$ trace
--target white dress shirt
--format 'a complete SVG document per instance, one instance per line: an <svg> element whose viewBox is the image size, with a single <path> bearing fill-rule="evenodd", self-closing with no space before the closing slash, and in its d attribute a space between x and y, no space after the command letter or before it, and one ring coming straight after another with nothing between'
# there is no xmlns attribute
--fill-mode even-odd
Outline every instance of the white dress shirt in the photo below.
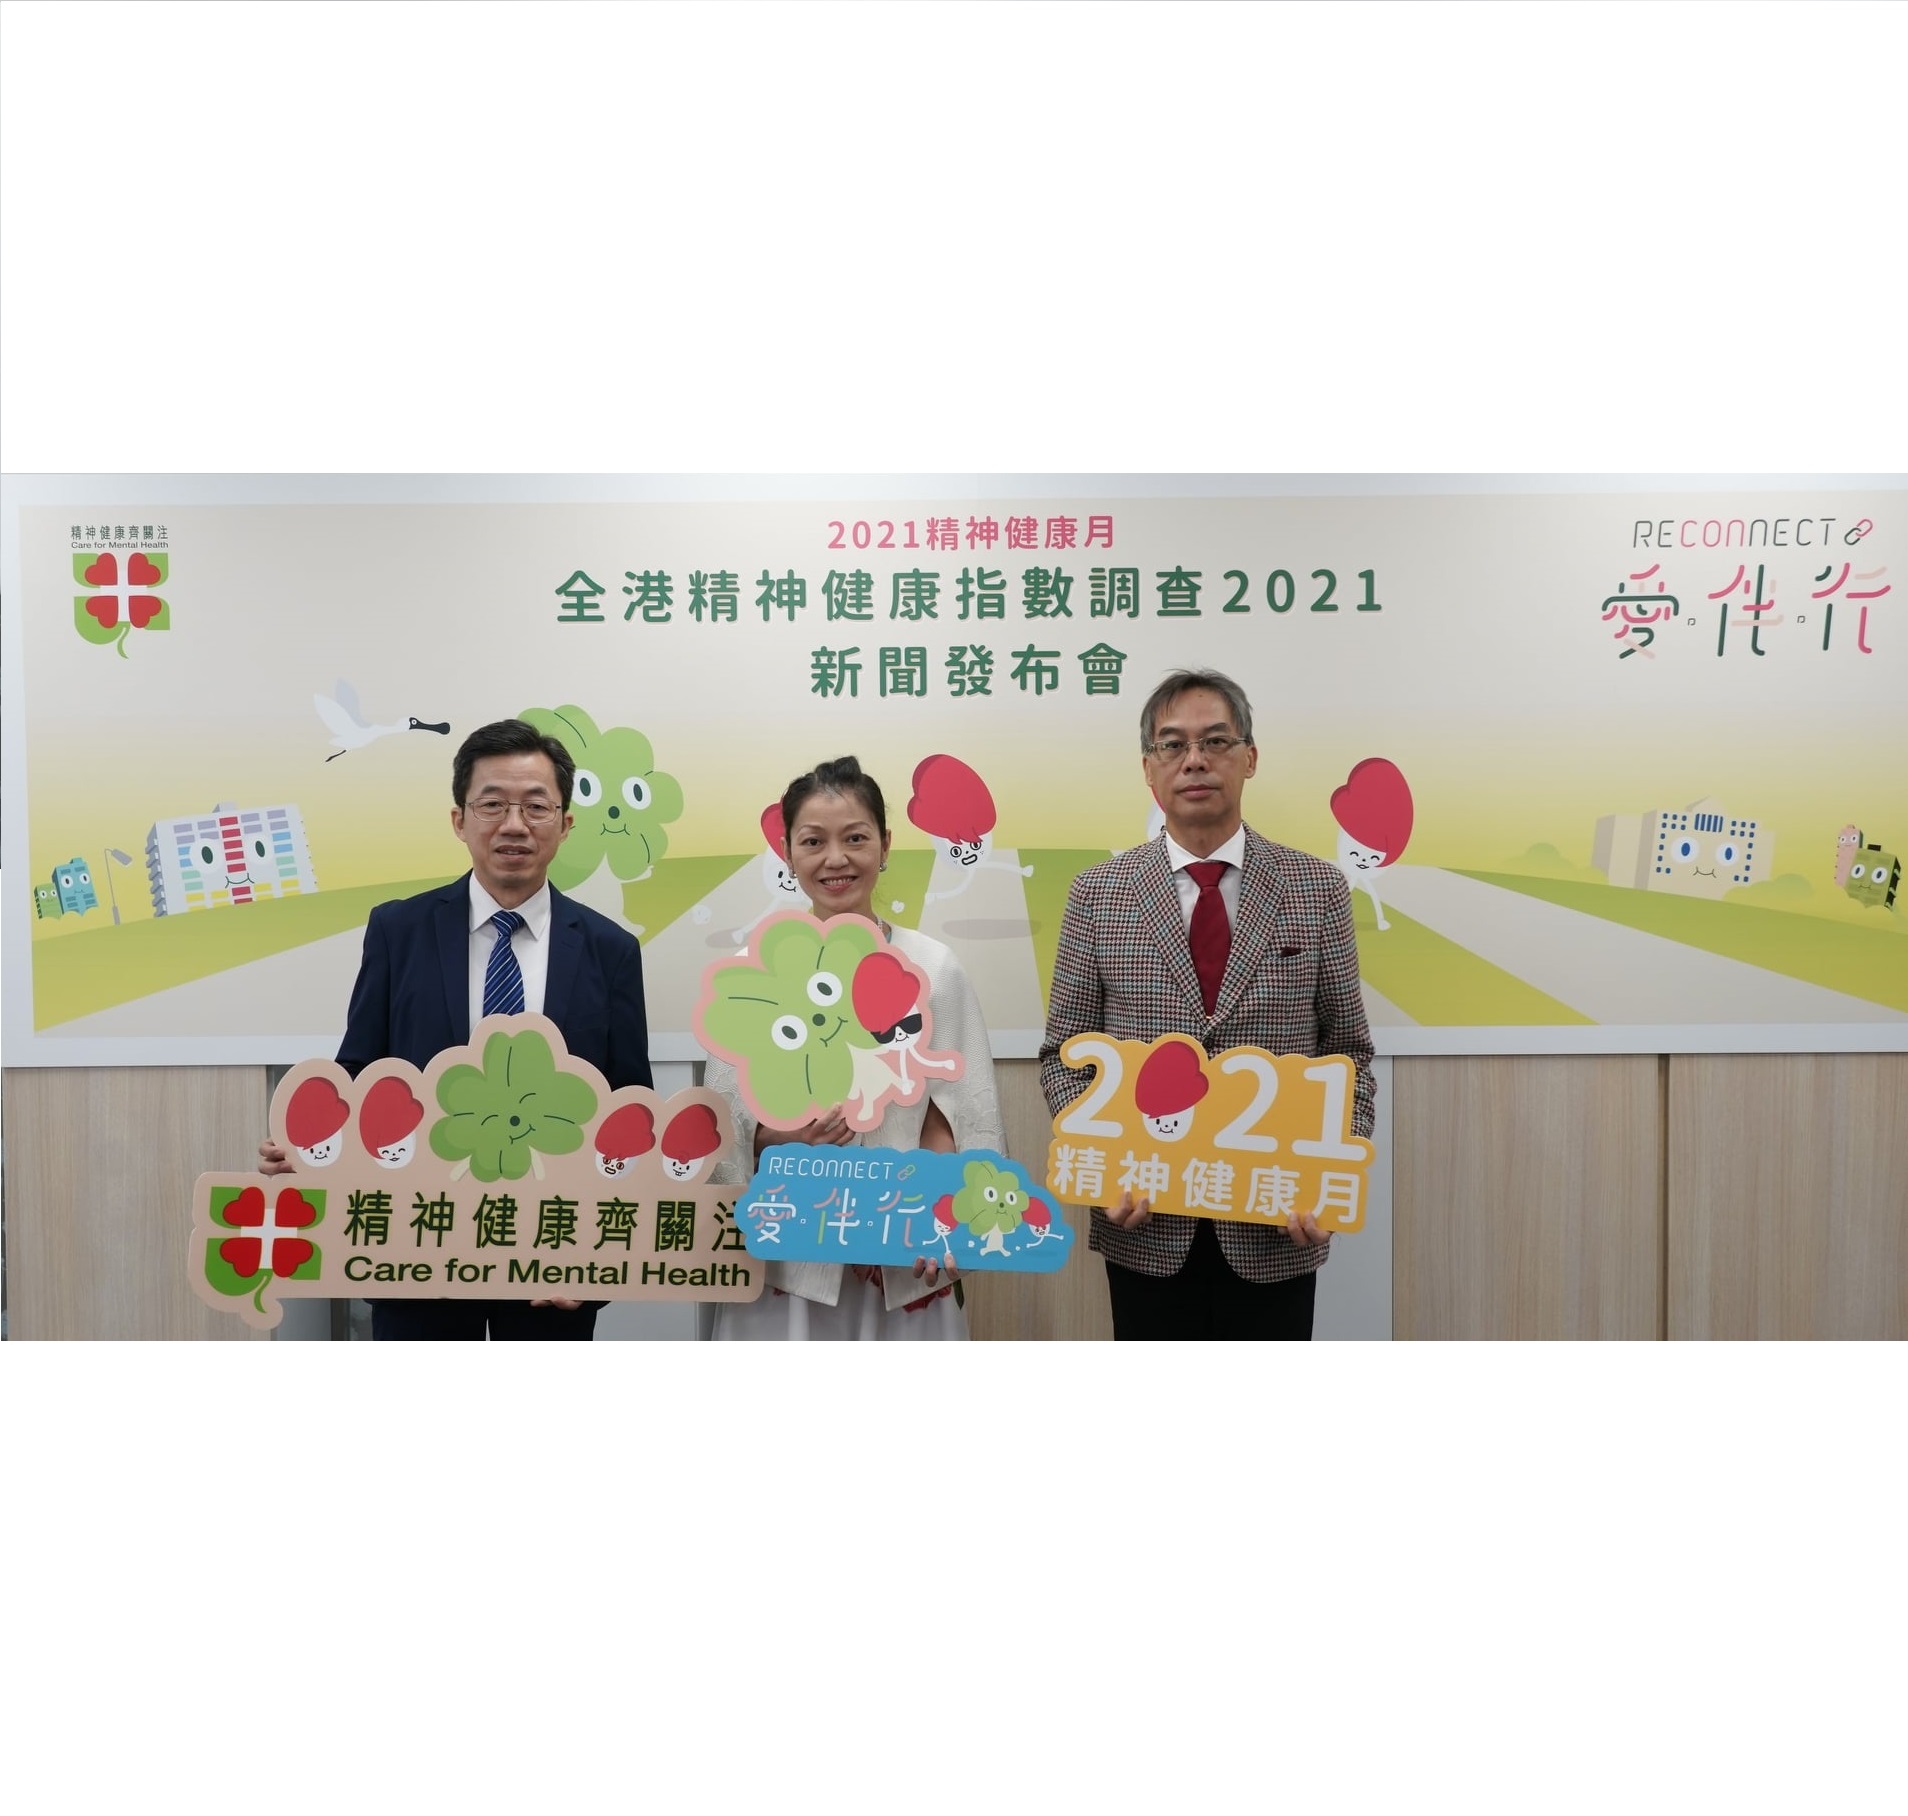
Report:
<svg viewBox="0 0 1908 1816"><path fill-rule="evenodd" d="M548 968L549 934L552 909L548 881L514 911L524 916L525 924L514 931L512 942L522 976L526 1013L543 1012ZM486 973L498 933L489 921L502 907L484 890L473 873L470 879L471 919L469 962L469 1025L474 1029L481 1018Z"/></svg>
<svg viewBox="0 0 1908 1816"><path fill-rule="evenodd" d="M1202 860L1179 846L1168 831L1164 836L1168 859L1188 930L1200 891L1199 883L1186 874L1186 866L1203 861L1224 861L1229 867L1219 879L1218 888L1227 913L1228 925L1236 925L1241 872L1245 850L1245 830L1243 821L1232 837Z"/></svg>

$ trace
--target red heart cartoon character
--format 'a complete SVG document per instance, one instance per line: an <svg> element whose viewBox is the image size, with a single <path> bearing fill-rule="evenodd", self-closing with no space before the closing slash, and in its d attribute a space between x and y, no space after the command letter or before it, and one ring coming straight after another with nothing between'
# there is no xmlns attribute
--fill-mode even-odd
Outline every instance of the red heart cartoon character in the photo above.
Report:
<svg viewBox="0 0 1908 1816"><path fill-rule="evenodd" d="M1351 889L1364 888L1372 901L1378 931L1390 930L1376 886L1376 872L1396 862L1410 839L1414 818L1413 798L1407 781L1396 765L1385 758L1367 758L1354 765L1346 781L1330 796L1330 809L1340 829L1336 860Z"/></svg>
<svg viewBox="0 0 1908 1816"><path fill-rule="evenodd" d="M306 1166L324 1167L336 1160L342 1148L342 1133L350 1121L348 1107L331 1081L322 1077L311 1077L300 1082L286 1110L286 1133L292 1146Z"/></svg>
<svg viewBox="0 0 1908 1816"><path fill-rule="evenodd" d="M1142 1065L1135 1083L1135 1100L1147 1129L1158 1141L1174 1142L1183 1138L1191 1129L1194 1109L1210 1088L1196 1049L1184 1041L1173 1041L1157 1046Z"/></svg>
<svg viewBox="0 0 1908 1816"><path fill-rule="evenodd" d="M617 1178L655 1145L654 1115L646 1104L633 1102L617 1107L598 1127L595 1138L597 1168L605 1177Z"/></svg>
<svg viewBox="0 0 1908 1816"><path fill-rule="evenodd" d="M856 969L852 984L852 998L856 1016L880 1043L891 1040L896 1026L914 1010L920 995L918 984L892 952L878 951L862 959Z"/></svg>
<svg viewBox="0 0 1908 1816"><path fill-rule="evenodd" d="M898 1080L903 1101L913 1102L924 1083L910 1076L909 1059L925 1070L939 1070L959 1078L964 1064L958 1055L932 1055L927 1049L931 1026L924 985L893 951L880 949L858 963L850 988L855 1014L877 1043L874 1050L854 1048L855 1084L850 1099L862 1102L864 1118L874 1118L883 1094Z"/></svg>
<svg viewBox="0 0 1908 1816"><path fill-rule="evenodd" d="M928 893L924 905L953 898L969 888L976 868L999 868L1031 877L1034 867L1015 865L989 857L997 814L993 796L981 776L969 765L950 754L940 753L924 758L913 773L913 792L906 809L909 820L936 841L937 859L952 865L959 880L955 886Z"/></svg>
<svg viewBox="0 0 1908 1816"><path fill-rule="evenodd" d="M673 1180L685 1183L694 1178L708 1158L717 1153L721 1145L719 1127L713 1110L705 1104L691 1104L671 1119L661 1142L666 1171Z"/></svg>
<svg viewBox="0 0 1908 1816"><path fill-rule="evenodd" d="M388 1075L376 1081L367 1092L359 1110L359 1136L362 1146L385 1168L405 1166L415 1155L418 1131L424 1116L424 1107L402 1078Z"/></svg>
<svg viewBox="0 0 1908 1816"><path fill-rule="evenodd" d="M1029 1248L1038 1246L1046 1241L1058 1239L1060 1233L1054 1229L1051 1208L1043 1201L1037 1198L1030 1198L1022 1220L1030 1232Z"/></svg>
<svg viewBox="0 0 1908 1816"><path fill-rule="evenodd" d="M958 1226L952 1195L943 1195L932 1208L934 1238L942 1242L945 1257L951 1261L952 1235Z"/></svg>

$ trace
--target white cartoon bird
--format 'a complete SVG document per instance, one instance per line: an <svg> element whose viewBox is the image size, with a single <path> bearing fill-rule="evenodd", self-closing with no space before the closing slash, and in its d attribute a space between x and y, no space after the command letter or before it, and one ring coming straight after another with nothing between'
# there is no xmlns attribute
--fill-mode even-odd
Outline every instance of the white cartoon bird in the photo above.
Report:
<svg viewBox="0 0 1908 1816"><path fill-rule="evenodd" d="M377 725L365 722L355 689L342 678L335 684L333 697L314 695L313 701L319 716L331 733L336 748L325 760L330 762L338 756L388 735L410 731L426 731L449 735L449 723L427 723L413 716L396 723Z"/></svg>

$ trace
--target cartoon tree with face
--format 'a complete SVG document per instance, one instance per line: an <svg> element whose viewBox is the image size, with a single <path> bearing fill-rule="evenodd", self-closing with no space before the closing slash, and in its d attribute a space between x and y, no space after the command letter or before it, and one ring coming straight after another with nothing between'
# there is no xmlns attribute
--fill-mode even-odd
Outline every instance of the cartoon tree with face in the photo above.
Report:
<svg viewBox="0 0 1908 1816"><path fill-rule="evenodd" d="M574 704L553 709L529 708L518 715L539 731L558 738L577 765L571 804L576 824L558 848L549 868L549 880L560 889L573 889L607 863L613 876L624 883L642 879L668 850L666 826L681 818L685 802L677 779L657 768L650 740L634 728L619 725L600 731L592 717Z"/></svg>
<svg viewBox="0 0 1908 1816"><path fill-rule="evenodd" d="M429 1145L440 1158L459 1162L453 1178L468 1170L479 1180L518 1179L533 1169L542 1177L540 1154L559 1155L575 1151L583 1144L582 1126L596 1111L597 1095L582 1078L558 1071L547 1039L533 1030L515 1034L493 1033L485 1044L482 1067L460 1064L446 1071L436 1088L440 1107L447 1113L432 1126Z"/></svg>
<svg viewBox="0 0 1908 1816"><path fill-rule="evenodd" d="M950 1207L954 1219L982 1239L980 1254L1008 1255L1005 1237L1027 1220L1034 1205L1014 1174L984 1160L974 1160L963 1168L963 1188L944 1203ZM943 1219L939 1206L935 1213L937 1224Z"/></svg>
<svg viewBox="0 0 1908 1816"><path fill-rule="evenodd" d="M856 965L876 950L877 933L866 923L840 916L826 927L806 916L793 916L768 926L755 957L726 961L712 972L712 995L697 1011L697 1033L708 1048L736 1064L744 1090L765 1123L793 1129L848 1096L854 1075L853 1050L873 1047L873 1037L855 1015L851 991Z"/></svg>

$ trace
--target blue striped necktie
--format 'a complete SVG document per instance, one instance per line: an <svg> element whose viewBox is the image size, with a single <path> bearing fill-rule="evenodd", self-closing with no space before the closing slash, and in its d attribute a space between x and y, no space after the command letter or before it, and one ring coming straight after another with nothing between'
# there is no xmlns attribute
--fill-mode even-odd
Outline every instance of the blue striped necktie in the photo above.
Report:
<svg viewBox="0 0 1908 1816"><path fill-rule="evenodd" d="M486 969L481 1015L523 1013L525 1008L525 995L522 974L512 943L512 935L516 929L525 925L525 916L512 910L500 910L490 918L490 923L498 932Z"/></svg>

